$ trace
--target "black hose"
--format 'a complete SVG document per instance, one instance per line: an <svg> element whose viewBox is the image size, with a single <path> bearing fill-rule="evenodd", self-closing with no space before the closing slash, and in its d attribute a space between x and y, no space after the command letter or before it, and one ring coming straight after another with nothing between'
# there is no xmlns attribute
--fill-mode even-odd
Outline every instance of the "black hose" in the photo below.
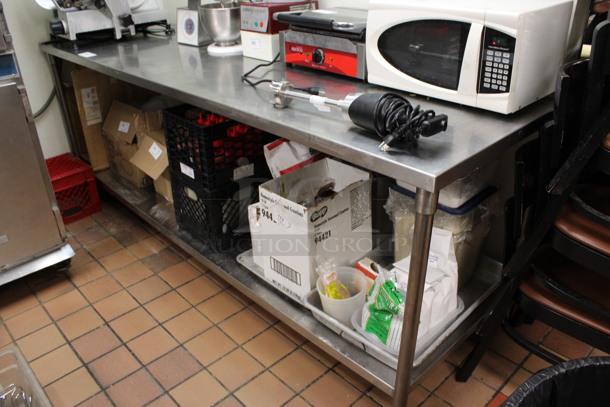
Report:
<svg viewBox="0 0 610 407"><path fill-rule="evenodd" d="M44 104L37 112L33 113L33 115L34 119L38 118L41 115L46 111L52 102L54 98L57 94L56 88L54 86L51 92L51 93Z"/></svg>

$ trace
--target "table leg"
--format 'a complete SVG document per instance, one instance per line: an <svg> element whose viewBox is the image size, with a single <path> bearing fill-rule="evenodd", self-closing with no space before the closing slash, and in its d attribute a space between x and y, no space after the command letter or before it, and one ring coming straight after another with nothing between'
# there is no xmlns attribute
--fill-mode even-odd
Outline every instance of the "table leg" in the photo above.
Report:
<svg viewBox="0 0 610 407"><path fill-rule="evenodd" d="M402 331L393 401L393 407L407 407L416 342L424 287L433 221L438 201L438 192L432 193L418 188L416 192L415 207L415 221L408 283L405 304L405 312Z"/></svg>

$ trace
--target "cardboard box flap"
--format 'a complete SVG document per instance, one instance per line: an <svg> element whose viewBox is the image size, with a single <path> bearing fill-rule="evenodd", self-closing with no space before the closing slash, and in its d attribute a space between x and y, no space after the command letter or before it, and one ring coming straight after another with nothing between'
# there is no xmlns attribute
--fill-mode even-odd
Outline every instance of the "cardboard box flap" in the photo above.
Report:
<svg viewBox="0 0 610 407"><path fill-rule="evenodd" d="M156 141L164 145L165 145L165 136L163 128L163 112L159 109L154 111L150 111L144 112L136 117L135 123L138 136L146 135L152 138Z"/></svg>
<svg viewBox="0 0 610 407"><path fill-rule="evenodd" d="M359 259L368 255L372 248L371 177L368 172L334 160L324 159L259 186L260 202L248 215L252 223L251 230L253 254L258 264L262 265L264 279L293 297L302 298L314 288L318 277L316 272L317 260L321 258L333 258L338 266L352 265ZM324 188L330 181L334 182L332 190Z"/></svg>
<svg viewBox="0 0 610 407"><path fill-rule="evenodd" d="M261 189L265 189L301 206L309 206L309 203L313 203L317 195L329 187L333 189L326 192L343 191L352 184L370 179L370 174L366 171L355 168L331 159L326 158L310 165L267 182L261 186Z"/></svg>
<svg viewBox="0 0 610 407"><path fill-rule="evenodd" d="M173 203L173 197L171 185L171 179L169 169L167 169L154 181L154 185L155 191L164 197L171 203Z"/></svg>
<svg viewBox="0 0 610 407"><path fill-rule="evenodd" d="M151 137L145 135L140 140L139 148L135 154L131 157L130 162L152 178L153 180L157 180L169 165L166 147Z"/></svg>
<svg viewBox="0 0 610 407"><path fill-rule="evenodd" d="M134 143L137 130L137 127L135 122L137 117L143 113L138 109L123 103L115 100L112 105L103 126L103 132L109 135L117 137L128 144Z"/></svg>

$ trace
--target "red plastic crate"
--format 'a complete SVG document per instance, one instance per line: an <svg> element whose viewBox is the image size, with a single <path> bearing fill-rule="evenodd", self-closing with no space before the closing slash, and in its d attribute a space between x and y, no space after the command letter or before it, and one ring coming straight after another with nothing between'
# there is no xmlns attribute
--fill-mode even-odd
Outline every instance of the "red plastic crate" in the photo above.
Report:
<svg viewBox="0 0 610 407"><path fill-rule="evenodd" d="M92 168L87 164L69 152L46 160L47 165L53 188L61 213L64 223L67 224L86 217L101 210L101 205Z"/></svg>

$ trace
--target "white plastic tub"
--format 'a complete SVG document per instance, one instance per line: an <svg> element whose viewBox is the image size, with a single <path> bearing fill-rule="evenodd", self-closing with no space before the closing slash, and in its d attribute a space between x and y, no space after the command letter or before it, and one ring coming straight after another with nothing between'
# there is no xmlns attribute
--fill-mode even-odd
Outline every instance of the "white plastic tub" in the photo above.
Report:
<svg viewBox="0 0 610 407"><path fill-rule="evenodd" d="M367 281L362 272L357 269L350 267L338 267L337 272L338 281L346 287L352 296L345 299L334 299L329 297L324 294L324 285L321 278L318 278L316 285L321 301L323 310L331 316L346 326L351 327L352 314L357 310L361 309L364 305L366 294Z"/></svg>
<svg viewBox="0 0 610 407"><path fill-rule="evenodd" d="M460 207L455 209L439 206L434 218L433 227L450 231L453 235L456 257L458 264L458 288L462 287L471 279L480 256L481 249L485 237L490 230L493 201L490 197L495 192L495 188L490 188L483 191ZM393 184L389 191L389 195L385 208L394 224L394 245L395 261L402 260L410 254L412 243L412 236L415 219L415 201L411 192Z"/></svg>
<svg viewBox="0 0 610 407"><path fill-rule="evenodd" d="M370 337L360 326L361 314L361 309L355 312L352 316L352 320L353 328L343 324L325 312L323 311L318 290L312 290L309 294L304 297L304 306L309 309L317 320L361 350L363 350L383 363L395 369L397 368L398 360L397 355L389 351L380 341ZM438 322L428 333L418 338L415 353L414 366L419 365L432 350L438 346L437 340L457 319L464 309L464 303L458 296L458 306L455 311L448 314L443 320Z"/></svg>

